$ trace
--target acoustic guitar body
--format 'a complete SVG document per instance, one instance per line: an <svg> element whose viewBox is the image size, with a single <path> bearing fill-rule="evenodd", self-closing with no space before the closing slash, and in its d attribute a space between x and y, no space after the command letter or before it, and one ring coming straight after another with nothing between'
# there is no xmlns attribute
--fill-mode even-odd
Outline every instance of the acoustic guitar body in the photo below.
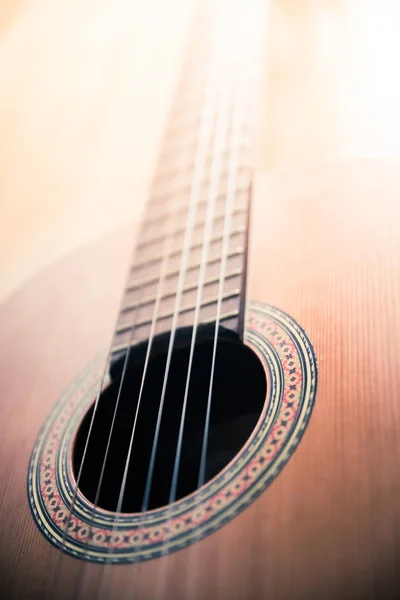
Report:
<svg viewBox="0 0 400 600"><path fill-rule="evenodd" d="M107 566L107 597L228 600L272 598L276 600L398 598L400 551L400 430L399 410L400 368L400 240L400 181L398 164L371 161L331 165L302 172L256 177L251 215L248 295L247 318L245 341L254 346L255 333L271 347L275 342L261 322L277 315L296 329L293 336L308 345L310 366L317 364L318 372L311 373L312 391L302 429L281 465L266 479L254 479L237 496L244 499L239 509L219 508L221 519L205 534L167 552ZM51 584L54 598L98 598L105 563L60 552L32 511L32 454L41 428L71 384L109 346L128 263L134 227L129 226L74 252L35 277L8 299L0 311L0 360L1 386L0 461L1 508L0 598L45 598ZM267 404L274 383L267 371ZM283 370L283 385L290 375Z"/></svg>

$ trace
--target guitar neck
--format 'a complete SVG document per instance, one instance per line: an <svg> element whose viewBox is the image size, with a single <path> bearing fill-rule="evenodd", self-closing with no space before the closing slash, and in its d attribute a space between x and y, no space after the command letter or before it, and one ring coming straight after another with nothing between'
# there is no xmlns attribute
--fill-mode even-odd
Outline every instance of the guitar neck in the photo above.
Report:
<svg viewBox="0 0 400 600"><path fill-rule="evenodd" d="M176 90L133 261L130 268L112 348L113 357L117 358L133 343L147 339L150 335L168 332L173 328L217 321L243 337L249 213L254 150L254 122L260 90L262 48L260 3L254 0L246 4L246 20L241 19L244 2L228 3L220 2L201 5L185 54L179 83ZM248 11L252 11L253 19L249 19Z"/></svg>

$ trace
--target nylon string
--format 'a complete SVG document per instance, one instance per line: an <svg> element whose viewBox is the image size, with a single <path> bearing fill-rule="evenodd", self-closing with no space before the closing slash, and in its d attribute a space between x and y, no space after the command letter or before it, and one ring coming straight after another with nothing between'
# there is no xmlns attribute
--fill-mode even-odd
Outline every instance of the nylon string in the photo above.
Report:
<svg viewBox="0 0 400 600"><path fill-rule="evenodd" d="M225 212L222 251L219 279L217 309L215 324L211 369L204 431L198 482L198 489L205 483L205 466L208 440L210 416L212 393L213 382L215 367L219 325L220 323L222 301L230 239L232 228L232 216L237 186L238 173L240 153L240 143L243 121L243 99L238 103L236 116L237 122L232 133L232 151L230 155L230 159Z"/></svg>
<svg viewBox="0 0 400 600"><path fill-rule="evenodd" d="M204 231L200 270L195 305L195 309L193 329L191 339L188 367L186 379L177 446L170 492L169 499L170 504L175 501L177 488L180 460L181 455L183 434L187 405L190 380L197 330L206 270L214 222L215 212L223 169L223 153L224 145L226 140L225 136L228 124L229 108L229 97L227 85L225 84L225 89L219 106L215 140L213 150L213 157L217 158L212 162L210 183L208 194L209 198L207 206L206 221Z"/></svg>
<svg viewBox="0 0 400 600"><path fill-rule="evenodd" d="M213 89L215 85L212 73L206 89L206 100L202 113L200 130L193 174L193 180L188 212L176 297L169 344L168 349L167 360L153 445L143 503L147 508L150 492L159 432L171 357L184 281L184 277L186 270L190 249L192 232L194 228L198 202L200 198L201 182L207 157L207 144L212 133L213 117L215 110L215 102L213 102ZM120 518L119 514L121 510L124 496L127 477L139 408L150 356L151 343L148 345L140 389L134 424L130 440L128 452L124 468L124 474L121 486L111 538L115 532ZM113 550L109 544L100 584L98 598L104 598L106 593L110 567ZM151 342L154 333L154 328L158 314L158 305L154 311L152 323Z"/></svg>
<svg viewBox="0 0 400 600"><path fill-rule="evenodd" d="M236 189L236 176L237 168L232 165L237 165L238 152L234 152L230 159L227 195L225 207L224 222L223 244L219 284L217 310L213 342L212 359L209 387L207 402L205 421L197 490L205 483L205 472L209 424L210 419L213 381L218 337L218 330L220 319L224 279L226 267L226 256L228 252L231 228L231 215ZM176 479L172 482L170 496L169 500L170 504L175 501L177 479L184 425L184 416L185 405L181 418L180 436L176 454L175 471ZM157 583L156 598L164 598L165 591L167 563L163 562L160 566L160 570ZM187 393L189 385L190 375L190 368L186 378L185 401L187 401ZM232 146L237 137L234 126L232 137ZM170 518L173 518L174 507L169 507ZM198 501L195 505L194 511L198 508L201 502L201 495ZM195 334L192 335L192 347L194 347ZM239 119L233 119L238 122L240 134L240 125L242 121ZM218 181L215 179L214 185L218 186ZM163 554L167 551L166 547Z"/></svg>
<svg viewBox="0 0 400 600"><path fill-rule="evenodd" d="M204 431L198 484L197 489L203 485L204 481L212 393L219 325L221 312L223 290L232 224L232 216L236 190L240 153L240 142L244 115L243 98L235 106L230 144L227 191L224 214L224 225L218 293L217 310L213 343L212 360ZM198 320L204 274L209 250L212 226L212 220L215 209L215 204L222 173L222 163L220 150L224 142L224 132L228 124L229 109L226 105L224 117L219 119L217 136L215 142L213 155L218 159L213 161L212 174L209 190L209 197L211 201L208 207L208 227L204 234L204 241L202 257L202 271L200 275L196 303L196 309L193 328L188 369L186 380L184 400L181 417L174 469L170 492L168 510L172 519L174 508L170 505L176 500L176 494L187 401ZM162 561L157 577L156 598L164 598L167 563ZM227 86L224 91L228 97L223 99L227 103L229 97ZM239 71L239 89L243 91L241 84ZM201 496L196 506L197 508L201 501ZM162 554L166 553L166 547Z"/></svg>
<svg viewBox="0 0 400 600"><path fill-rule="evenodd" d="M140 309L140 304L143 294L143 287L141 290L135 309L134 319L132 320L128 342L128 348L124 358L123 368L117 394L116 404L113 413L100 475L92 510L89 517L90 523L87 536L85 538L84 547L85 557L87 553L87 547L91 537L94 519L97 509L104 478L104 474L108 458L116 417L118 410L130 354L131 352L137 317ZM162 253L163 257L157 287L153 314L148 343L146 352L145 365L147 364L152 345L156 323L156 317L158 313L159 305L162 298L162 288L167 270L168 260L171 248L171 244L174 238L174 231L173 227L169 227L163 244ZM78 598L82 584L83 571L86 564L83 560L74 596ZM133 429L135 432L138 413L142 396L143 382L142 383L139 394L138 402L134 420ZM170 224L171 216L167 220L167 224ZM182 164L182 155L179 160ZM117 508L116 512L120 512Z"/></svg>
<svg viewBox="0 0 400 600"><path fill-rule="evenodd" d="M159 309L159 305L162 298L162 287L166 276L171 246L174 236L175 231L172 226L166 237L162 252L163 257L161 266L161 270L158 282L154 307L145 360L144 369L140 387L137 407L135 413L133 428L128 451L121 487L122 495L120 491L116 512L116 517L113 528L113 534L117 526L118 514L122 507L123 497L123 493L125 489L127 470L129 463L139 410L142 396L146 373L151 351ZM100 477L96 492L96 496L91 516L92 521L85 544L87 546L90 536L90 532L93 526L93 521L94 515L98 507L98 502L101 490L107 458L114 426L116 414L118 410L119 401L123 384L125 378L129 355L131 351L131 343L133 338L135 326L135 322L132 322L128 344L128 348L125 356L122 374L117 396L116 404L109 433L106 451L103 461ZM185 155L184 148L180 154L179 164L184 163ZM106 558L106 562L112 552L109 551ZM181 168L179 168L176 178L178 178ZM140 305L140 299L138 304Z"/></svg>
<svg viewBox="0 0 400 600"><path fill-rule="evenodd" d="M218 107L218 126L213 151L213 159L206 216L192 336L191 340L189 362L171 487L169 499L169 503L174 502L176 494L191 371L203 289L210 244L219 184L222 171L222 152L217 151L223 146L224 136L228 120L228 111L222 112L223 100ZM156 428L142 508L146 510L148 505L164 400L184 281L184 277L190 250L190 244L200 193L200 186L207 155L206 142L208 138L200 133L196 156L185 236L176 297L166 366ZM233 127L232 144L233 151L230 155L221 262L211 371L198 482L198 487L202 486L204 482L212 391L224 283L232 220L232 211L236 189L237 169L239 160L240 120L237 132ZM167 238L163 248L163 259L146 354L135 417L112 532L114 534L120 518L119 514L122 508L128 470L147 368L150 357L168 259L170 246L173 239L172 233ZM137 309L140 305L141 297L136 305L115 408L112 420L95 499L89 531L85 543L85 553L93 525L93 519L99 500L114 424L126 371L134 333ZM70 510L65 524L61 546L65 545L69 521L74 507L100 396L106 377L112 350L112 345L108 353L87 435ZM201 121L201 133L213 119L206 120L205 113L214 111L212 105L212 84L209 83L206 94L207 98ZM101 583L99 597L104 597L105 589L105 571L113 550L109 545ZM60 559L58 554L53 572L48 597L52 590Z"/></svg>
<svg viewBox="0 0 400 600"><path fill-rule="evenodd" d="M227 85L224 86L225 93L221 95L217 105L216 132L212 153L213 159L211 169L211 174L208 195L203 241L202 253L200 262L199 279L195 304L195 313L193 330L191 340L189 367L186 384L184 400L186 406L191 365L193 358L193 351L199 317L199 312L207 262L215 213L219 191L218 187L221 180L222 168L223 164L222 157L228 124L229 106L229 97ZM178 448L176 455L169 502L173 502L175 498L176 488L176 484L179 468L180 447L183 433L184 413L182 409ZM141 565L134 565L134 577ZM134 598L135 588L133 584L132 593L131 600ZM215 156L218 160L213 160Z"/></svg>
<svg viewBox="0 0 400 600"><path fill-rule="evenodd" d="M229 178L228 182L225 215L224 240L223 245L219 284L217 311L211 370L202 448L198 482L197 487L198 491L205 484L205 473L212 395L212 390L215 366L219 323L220 319L223 289L227 264L229 237L232 229L231 225L240 155L240 140L243 135L243 129L246 113L246 95L245 90L246 64L244 60L238 75L244 79L238 83L241 94L241 99L238 105L238 113L237 126L232 133L231 147L233 151L230 157ZM201 536L201 530L197 528L195 537L189 549L188 556L187 582L191 583L190 577L196 567L199 547L197 543ZM257 16L261 25L256 35L262 39L266 32L266 22L268 14L267 4L260 6ZM198 500L195 504L194 511L198 509L202 501L202 496L199 492ZM260 64L257 69L261 72Z"/></svg>
<svg viewBox="0 0 400 600"><path fill-rule="evenodd" d="M71 517L73 513L84 465L96 415L99 401L108 373L113 345L113 336L112 338L107 353L94 404L93 413L90 422L86 438L81 461L77 476L71 503L62 532L62 537L60 543L60 548L55 560L46 594L46 600L51 600L53 591L57 580L57 574L59 573L64 557L62 550L65 545L67 536L67 532ZM120 313L123 307L124 298L122 296L115 323L114 332L117 327ZM131 260L133 261L135 250L134 248ZM129 275L128 273L127 284L129 280Z"/></svg>
<svg viewBox="0 0 400 600"><path fill-rule="evenodd" d="M178 478L185 418L193 357L201 299L201 292L203 287L205 270L210 243L210 238L212 230L212 223L216 202L218 195L218 187L221 180L222 170L222 161L218 159L212 164L212 176L209 189L209 195L211 202L208 207L208 229L204 236L204 241L202 263L202 273L199 278L199 284L196 302L196 310L190 348L190 355L185 387L184 402L181 414L179 434L177 445L174 467L174 471L170 490L169 501L169 506L175 501ZM220 107L220 112L224 115L219 120L218 135L215 142L214 151L223 146L224 139L223 132L225 132L228 124L228 116L229 112L227 98L225 98L223 103L225 110ZM163 598L165 583L167 565L163 562L157 575L157 581L156 598ZM168 508L169 515L168 519L172 520L174 508ZM165 555L168 549L165 543L165 545L161 555Z"/></svg>
<svg viewBox="0 0 400 600"><path fill-rule="evenodd" d="M213 100L213 81L210 82L206 94L206 100L203 113L193 176L193 181L190 196L189 205L188 226L185 232L184 244L181 262L173 315L170 338L168 348L166 365L154 437L142 507L143 512L148 509L155 459L157 448L162 415L171 360L174 341L176 332L183 287L190 250L190 243L197 210L197 206L200 199L201 186L201 182L207 157L207 143L212 134L213 123L211 118L207 118L206 115L213 114L215 107Z"/></svg>

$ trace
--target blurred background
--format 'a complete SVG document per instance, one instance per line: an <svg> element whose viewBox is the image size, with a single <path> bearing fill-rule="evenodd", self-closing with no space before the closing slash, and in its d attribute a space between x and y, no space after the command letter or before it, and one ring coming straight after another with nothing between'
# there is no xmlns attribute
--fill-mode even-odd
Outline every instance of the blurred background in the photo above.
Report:
<svg viewBox="0 0 400 600"><path fill-rule="evenodd" d="M36 271L76 247L139 216L144 203L178 71L179 62L195 0L1 0L0 5L0 301ZM400 157L400 93L399 70L400 48L400 2L393 0L269 0L268 35L266 41L266 81L263 126L267 140L258 165L260 171L290 170L329 161L370 157L393 158Z"/></svg>

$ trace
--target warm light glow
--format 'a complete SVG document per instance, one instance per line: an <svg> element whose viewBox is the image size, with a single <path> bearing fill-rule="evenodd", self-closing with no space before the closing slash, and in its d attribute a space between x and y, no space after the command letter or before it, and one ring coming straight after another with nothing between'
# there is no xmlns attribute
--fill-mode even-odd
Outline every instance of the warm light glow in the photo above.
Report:
<svg viewBox="0 0 400 600"><path fill-rule="evenodd" d="M250 42L256 36L260 36L265 25L259 17L260 14L265 14L268 2L265 0L219 0L216 4L217 9L214 30L214 59L216 63L233 68L243 65L248 65L249 57L254 52L254 48L258 45Z"/></svg>
<svg viewBox="0 0 400 600"><path fill-rule="evenodd" d="M6 0L0 3L0 193L0 296L61 254L138 214L144 202L165 120L184 37L195 0L27 0L20 2ZM268 13L267 96L264 102L266 116L262 131L265 147L262 169L300 168L305 164L355 157L400 157L400 82L397 71L400 54L400 1L393 0L213 0L219 11L215 31L215 60L241 75L251 35L265 35L267 19L253 22L249 3L257 2ZM128 190L135 190L134 200Z"/></svg>
<svg viewBox="0 0 400 600"><path fill-rule="evenodd" d="M344 96L347 116L346 128L352 132L347 153L351 156L392 157L400 157L400 88L399 69L400 47L399 25L400 15L400 3L393 0L348 0L349 22L352 34L349 41L348 71Z"/></svg>

